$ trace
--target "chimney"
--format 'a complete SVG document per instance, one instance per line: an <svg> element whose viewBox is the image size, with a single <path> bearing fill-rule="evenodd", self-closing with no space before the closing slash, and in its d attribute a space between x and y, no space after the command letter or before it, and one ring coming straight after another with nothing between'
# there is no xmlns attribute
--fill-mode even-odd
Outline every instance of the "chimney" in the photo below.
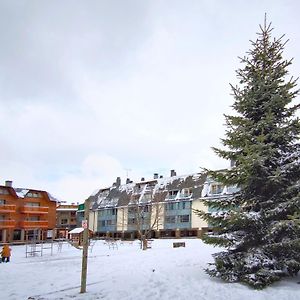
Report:
<svg viewBox="0 0 300 300"><path fill-rule="evenodd" d="M5 186L8 187L12 187L12 181L8 180L5 181Z"/></svg>
<svg viewBox="0 0 300 300"><path fill-rule="evenodd" d="M158 177L158 173L154 173L154 177L152 178L157 179Z"/></svg>
<svg viewBox="0 0 300 300"><path fill-rule="evenodd" d="M170 176L172 177L176 176L176 174L175 170L171 170L171 172Z"/></svg>
<svg viewBox="0 0 300 300"><path fill-rule="evenodd" d="M130 182L130 178L127 178L126 180L126 184L129 184Z"/></svg>
<svg viewBox="0 0 300 300"><path fill-rule="evenodd" d="M143 176L141 179L141 182L145 181L145 178Z"/></svg>
<svg viewBox="0 0 300 300"><path fill-rule="evenodd" d="M121 178L119 177L117 177L116 181L116 185L118 188L121 184Z"/></svg>

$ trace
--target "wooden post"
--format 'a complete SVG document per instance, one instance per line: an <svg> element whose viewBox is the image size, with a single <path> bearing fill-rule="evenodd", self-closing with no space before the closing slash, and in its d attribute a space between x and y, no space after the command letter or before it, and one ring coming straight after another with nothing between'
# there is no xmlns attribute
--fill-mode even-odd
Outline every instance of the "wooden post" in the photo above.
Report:
<svg viewBox="0 0 300 300"><path fill-rule="evenodd" d="M87 221L87 226L85 226L83 233L83 244L82 263L81 282L81 288L80 293L85 293L86 291L87 272L88 252L88 248L89 228L89 221L88 223L89 215L89 202L88 198L85 202L84 220Z"/></svg>

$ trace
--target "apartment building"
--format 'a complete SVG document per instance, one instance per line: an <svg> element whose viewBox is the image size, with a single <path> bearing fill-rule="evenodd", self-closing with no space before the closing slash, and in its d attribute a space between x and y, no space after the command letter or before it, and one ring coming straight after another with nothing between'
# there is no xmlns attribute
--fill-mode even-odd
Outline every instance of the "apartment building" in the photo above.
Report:
<svg viewBox="0 0 300 300"><path fill-rule="evenodd" d="M223 186L213 180L203 173L199 173L182 176L178 176L174 170L171 170L170 177L164 178L156 173L150 181L143 178L138 182L133 182L128 179L123 185L119 177L111 187L101 188L94 192L88 199L90 207L89 222L89 227L96 235L103 236L131 238L136 238L139 232L145 233L148 231L150 237L189 237L193 236L198 237L205 231L210 230L210 226L194 212L195 209L208 210L204 205L202 200L206 197L229 197L227 196L235 190Z"/></svg>
<svg viewBox="0 0 300 300"><path fill-rule="evenodd" d="M4 185L0 185L0 243L9 242L23 242L27 240L34 239L42 240L53 237L53 229L55 228L56 210L56 200L48 192L34 189L14 188L12 185L12 181L6 181Z"/></svg>
<svg viewBox="0 0 300 300"><path fill-rule="evenodd" d="M68 232L73 229L76 228L77 222L76 217L76 213L78 210L78 205L72 204L59 204L56 208L56 232L55 237L58 238L68 238Z"/></svg>

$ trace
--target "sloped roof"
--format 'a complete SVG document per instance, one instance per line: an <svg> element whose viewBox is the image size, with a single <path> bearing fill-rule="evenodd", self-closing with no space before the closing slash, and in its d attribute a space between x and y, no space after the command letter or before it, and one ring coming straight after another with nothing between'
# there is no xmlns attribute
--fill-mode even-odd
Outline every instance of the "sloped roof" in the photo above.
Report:
<svg viewBox="0 0 300 300"><path fill-rule="evenodd" d="M52 195L48 192L41 190L32 189L24 188L16 188L12 187L14 190L16 194L19 198L24 198L29 191L39 192L42 193L46 193L48 196L50 201L57 202L58 202L58 199L57 199Z"/></svg>
<svg viewBox="0 0 300 300"><path fill-rule="evenodd" d="M84 231L84 228L80 227L76 228L72 229L74 230L69 231L69 234L78 234Z"/></svg>
<svg viewBox="0 0 300 300"><path fill-rule="evenodd" d="M151 189L145 193L152 194L154 201L164 201L169 191L176 190L181 190L185 188L192 188L193 196L192 194L193 199L200 198L204 183L206 181L207 175L203 173L195 173L195 174L176 176L165 178L158 178L154 180L143 181L134 183L132 182L118 186L114 185L110 188L100 189L96 190L89 198L92 204L91 206L93 210L106 208L110 208L126 206L129 204L133 194L139 195L139 192L136 192L136 190L141 190L143 186L147 184L151 184Z"/></svg>

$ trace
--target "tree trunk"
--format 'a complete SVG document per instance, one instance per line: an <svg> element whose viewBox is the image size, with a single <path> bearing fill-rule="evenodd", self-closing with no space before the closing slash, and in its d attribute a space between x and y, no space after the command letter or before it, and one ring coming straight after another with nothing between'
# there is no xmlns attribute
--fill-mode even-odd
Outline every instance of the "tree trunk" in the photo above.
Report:
<svg viewBox="0 0 300 300"><path fill-rule="evenodd" d="M141 235L141 246L142 250L147 250L147 240L145 235Z"/></svg>

